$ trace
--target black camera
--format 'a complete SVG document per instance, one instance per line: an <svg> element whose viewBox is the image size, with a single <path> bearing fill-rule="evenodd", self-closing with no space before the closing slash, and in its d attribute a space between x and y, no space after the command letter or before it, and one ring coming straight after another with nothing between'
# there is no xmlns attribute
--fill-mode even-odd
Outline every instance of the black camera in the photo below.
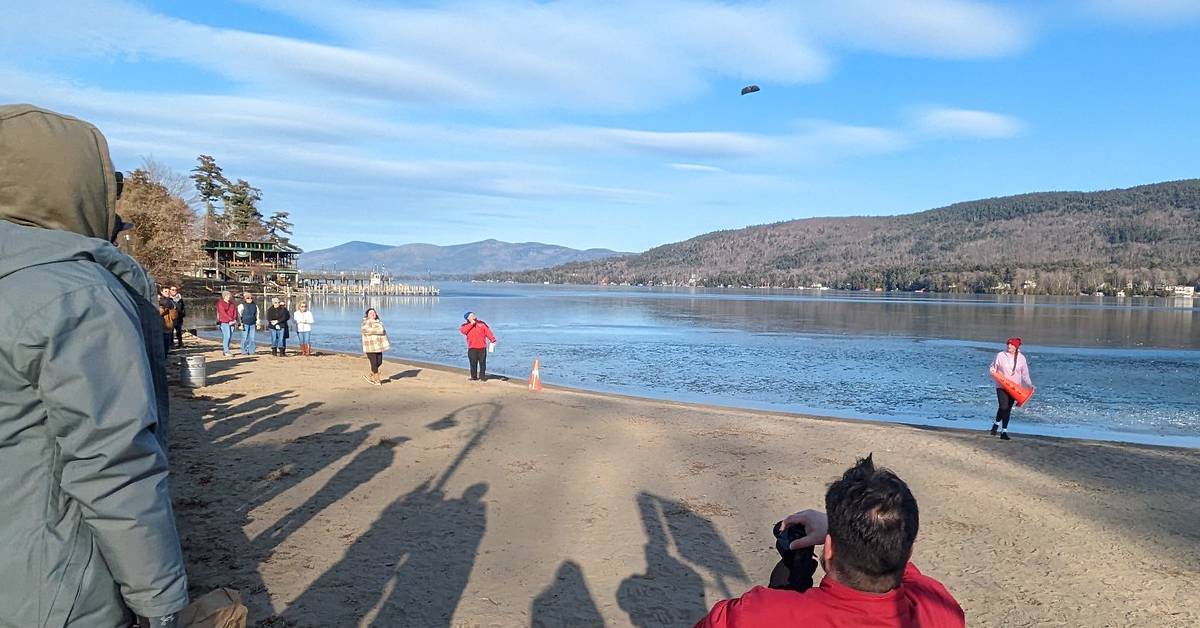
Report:
<svg viewBox="0 0 1200 628"><path fill-rule="evenodd" d="M790 549L791 543L806 536L806 531L803 525L795 524L784 530L781 521L776 523L773 529L773 533L776 539L776 548L781 557L781 562L789 570L787 584L772 588L784 588L802 592L811 588L817 564L812 547L797 549Z"/></svg>

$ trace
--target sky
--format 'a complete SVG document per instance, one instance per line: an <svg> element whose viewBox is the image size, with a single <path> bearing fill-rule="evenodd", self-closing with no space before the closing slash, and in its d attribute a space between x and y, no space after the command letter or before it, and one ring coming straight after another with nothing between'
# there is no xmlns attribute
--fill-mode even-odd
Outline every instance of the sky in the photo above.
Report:
<svg viewBox="0 0 1200 628"><path fill-rule="evenodd" d="M969 0L613 1L522 1L388 2L347 0L254 0L194 3L123 0L46 0L6 13L0 25L0 102L29 102L94 122L106 136L118 169L133 170L150 158L186 174L201 153L214 156L229 178L244 178L263 190L262 212L289 211L296 226L293 242L309 251L356 240L395 245L414 242L448 245L487 239L638 251L716 230L808 217L910 213L966 200L1037 191L1107 189L1200 176L1200 3L1193 0L1077 0L988 2ZM751 83L762 91L739 95Z"/></svg>

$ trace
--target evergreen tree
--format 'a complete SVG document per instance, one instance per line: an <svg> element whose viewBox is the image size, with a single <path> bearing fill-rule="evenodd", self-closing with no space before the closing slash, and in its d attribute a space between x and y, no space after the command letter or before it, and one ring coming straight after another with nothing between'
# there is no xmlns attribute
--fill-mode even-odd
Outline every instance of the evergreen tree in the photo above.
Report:
<svg viewBox="0 0 1200 628"><path fill-rule="evenodd" d="M204 235L206 239L220 235L224 235L221 223L222 216L218 213L216 204L224 199L229 182L223 174L222 170L211 155L200 155L197 160L199 165L192 169L190 177L194 182L200 200L204 205Z"/></svg>
<svg viewBox="0 0 1200 628"><path fill-rule="evenodd" d="M286 246L289 244L294 225L288 219L291 213L283 211L284 212L274 212L266 222L266 228L270 238L281 245Z"/></svg>
<svg viewBox="0 0 1200 628"><path fill-rule="evenodd" d="M263 217L257 207L262 195L261 190L252 186L245 179L238 179L235 183L228 185L224 194L224 219L230 230L230 237L246 240L258 240L264 238L267 234L267 229L263 221Z"/></svg>

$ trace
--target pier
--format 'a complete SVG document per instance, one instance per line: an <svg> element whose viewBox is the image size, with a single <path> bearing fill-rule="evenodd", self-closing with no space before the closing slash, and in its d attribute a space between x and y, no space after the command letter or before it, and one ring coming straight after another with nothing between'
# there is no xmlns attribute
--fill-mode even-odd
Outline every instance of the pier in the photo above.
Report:
<svg viewBox="0 0 1200 628"><path fill-rule="evenodd" d="M415 285L398 282L389 274L377 272L355 271L346 271L332 272L324 271L312 272L304 271L297 278L297 291L314 295L402 296L415 297L435 297L439 295L439 289L432 285Z"/></svg>

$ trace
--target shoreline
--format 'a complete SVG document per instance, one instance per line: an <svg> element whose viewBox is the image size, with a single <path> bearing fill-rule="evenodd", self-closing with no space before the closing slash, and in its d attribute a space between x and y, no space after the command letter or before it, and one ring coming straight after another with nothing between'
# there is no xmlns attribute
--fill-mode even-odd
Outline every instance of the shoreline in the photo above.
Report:
<svg viewBox="0 0 1200 628"><path fill-rule="evenodd" d="M543 380L543 386L585 394L594 394L638 401L669 403L700 409L739 411L772 416L884 425L899 425L921 429L944 430L963 433L986 432L991 423L985 419L979 419L979 428L867 417L842 416L773 408L731 405L702 401L638 395L609 390L600 390L560 384L546 384ZM1174 436L1142 434L1123 432L1107 432L1115 436L1108 438L1096 430L1077 426L1049 428L1060 433L1023 432L1021 423L1013 421L1011 434L1023 438L1044 438L1085 443L1094 442L1190 450L1200 450L1200 436ZM390 357L385 352L384 361L411 365L453 373L468 374L467 368L406 357ZM326 353L361 358L361 353L313 344L315 349ZM528 380L523 377L492 373L502 377L508 382L518 382L524 385Z"/></svg>
<svg viewBox="0 0 1200 628"><path fill-rule="evenodd" d="M1200 598L1193 585L1200 572L1200 456L1192 450L1037 437L1001 441L978 432L806 417L624 397L552 387L532 393L517 382L472 383L455 367L388 360L382 388L364 383L365 359L332 353L306 358L223 358L207 340L184 351L208 355L209 387L172 390L172 490L194 595L224 585L242 591L253 626L417 625L426 626L691 625L716 601L763 583L776 559L769 536L771 523L789 512L819 505L827 482L867 452L907 481L920 502L922 523L913 562L947 586L966 611L969 625L1194 625L1200 621Z"/></svg>

